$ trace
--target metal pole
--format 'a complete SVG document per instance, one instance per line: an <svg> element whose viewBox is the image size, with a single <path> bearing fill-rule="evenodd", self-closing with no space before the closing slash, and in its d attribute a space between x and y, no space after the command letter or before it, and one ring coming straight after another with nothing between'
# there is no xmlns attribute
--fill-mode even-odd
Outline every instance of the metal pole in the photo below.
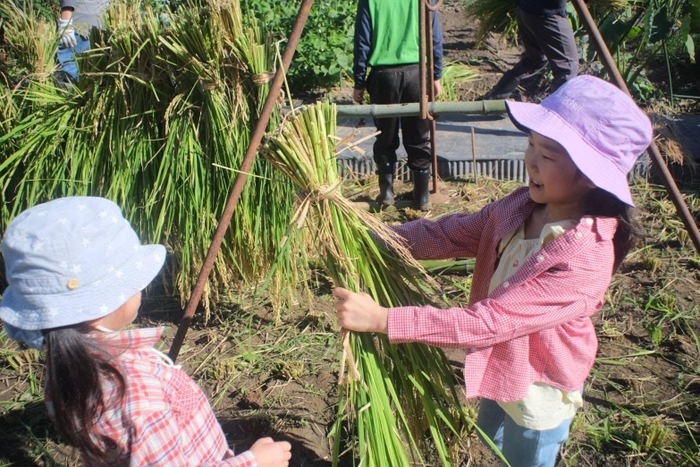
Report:
<svg viewBox="0 0 700 467"><path fill-rule="evenodd" d="M679 190L675 183L655 142L651 141L648 151L655 169L661 174L663 184L677 210L698 253L700 253L700 233L692 215L688 209ZM631 95L594 21L583 0L572 0L575 8L596 48L599 56L606 70L615 84L627 94Z"/></svg>
<svg viewBox="0 0 700 467"><path fill-rule="evenodd" d="M424 0L423 7L425 19L425 34L427 46L427 58L426 84L427 98L428 102L435 102L434 87L434 59L433 55L434 51L432 19L432 12L430 9L431 0ZM438 172L436 142L436 123L433 115L427 114L430 121L431 160L432 164L432 178L433 186L432 193L437 193L437 182ZM427 79L428 75L431 79Z"/></svg>
<svg viewBox="0 0 700 467"><path fill-rule="evenodd" d="M176 360L190 324L200 300L210 273L237 204L263 137L283 84L285 72L289 67L314 0L303 0L283 55L281 67L277 69L262 111L253 131L250 142L239 172L236 178L222 215L220 219L209 249L191 296L186 306L185 311L170 349L169 355L172 360Z"/></svg>
<svg viewBox="0 0 700 467"><path fill-rule="evenodd" d="M426 88L427 80L426 65L425 61L426 55L426 36L425 32L426 14L426 10L424 7L424 0L417 0L419 7L419 76L420 98L420 119L428 119L427 105L428 101Z"/></svg>

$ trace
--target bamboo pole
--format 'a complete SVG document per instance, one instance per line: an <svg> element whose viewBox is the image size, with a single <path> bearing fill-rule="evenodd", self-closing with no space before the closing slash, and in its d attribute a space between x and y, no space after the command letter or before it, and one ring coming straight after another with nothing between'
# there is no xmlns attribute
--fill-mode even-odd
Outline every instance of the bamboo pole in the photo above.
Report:
<svg viewBox="0 0 700 467"><path fill-rule="evenodd" d="M698 253L700 253L700 233L693 217L684 201L682 196L670 173L656 144L653 140L647 151L650 156L655 169L660 173L665 188L677 210ZM583 0L572 0L575 8L595 46L601 60L612 81L622 90L631 97L629 90L615 63L613 58Z"/></svg>
<svg viewBox="0 0 700 467"><path fill-rule="evenodd" d="M420 107L420 103L410 103L408 104L336 105L338 118L380 118L410 116L420 116L421 112ZM427 106L427 111L434 116L444 115L497 114L504 114L506 111L505 100L487 100L485 101L455 102L430 102Z"/></svg>
<svg viewBox="0 0 700 467"><path fill-rule="evenodd" d="M221 217L191 296L186 306L185 311L168 354L173 361L176 360L191 322L203 293L204 289L234 212L263 137L283 84L285 74L290 65L314 0L303 0L282 58L282 64L277 70L259 118L254 128L248 148Z"/></svg>

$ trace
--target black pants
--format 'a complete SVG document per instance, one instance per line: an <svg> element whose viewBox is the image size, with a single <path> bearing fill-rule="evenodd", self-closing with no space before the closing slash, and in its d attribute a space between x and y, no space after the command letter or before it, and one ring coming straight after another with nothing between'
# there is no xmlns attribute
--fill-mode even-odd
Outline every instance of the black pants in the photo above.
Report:
<svg viewBox="0 0 700 467"><path fill-rule="evenodd" d="M397 159L396 152L399 146L399 123L401 128L403 142L408 158L408 165L411 170L422 170L429 169L431 165L430 136L430 124L429 120L416 117L375 118L374 122L377 128L381 132L376 138L374 145L374 160L379 168L389 163L396 163ZM367 87L371 104L386 104L415 103L420 101L419 65L417 64L391 67L374 67L368 77ZM432 86L432 80L428 81Z"/></svg>
<svg viewBox="0 0 700 467"><path fill-rule="evenodd" d="M553 81L552 86L555 90L568 80L576 76L578 71L578 54L575 39L568 19L557 15L531 15L517 7L517 17L520 37L525 49L521 59L510 72L521 81L540 73L548 62L553 74Z"/></svg>

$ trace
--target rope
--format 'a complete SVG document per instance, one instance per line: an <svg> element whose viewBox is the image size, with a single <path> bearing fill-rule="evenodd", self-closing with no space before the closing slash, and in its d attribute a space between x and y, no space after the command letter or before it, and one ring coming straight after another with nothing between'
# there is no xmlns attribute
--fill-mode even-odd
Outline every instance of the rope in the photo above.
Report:
<svg viewBox="0 0 700 467"><path fill-rule="evenodd" d="M255 85L260 86L264 85L271 81L274 78L276 71L272 70L274 71L265 72L252 75L252 80Z"/></svg>

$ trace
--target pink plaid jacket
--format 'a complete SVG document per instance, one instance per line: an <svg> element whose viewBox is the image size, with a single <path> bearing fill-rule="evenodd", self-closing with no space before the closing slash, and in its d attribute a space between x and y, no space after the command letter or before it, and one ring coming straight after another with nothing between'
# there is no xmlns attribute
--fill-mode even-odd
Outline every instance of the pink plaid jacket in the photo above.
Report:
<svg viewBox="0 0 700 467"><path fill-rule="evenodd" d="M257 462L251 450L235 456L229 448L224 434L204 393L186 373L165 360L153 347L162 335L163 327L131 330L105 334L91 334L99 345L115 356L126 382L125 396L119 406L106 402L106 411L96 424L92 433L94 439L108 440L113 447L110 455L98 462L84 457L85 466L101 465L138 467L151 466L185 467L208 466L257 467ZM115 396L116 386L110 382L105 382L103 389L107 402Z"/></svg>
<svg viewBox="0 0 700 467"><path fill-rule="evenodd" d="M467 397L482 397L504 402L521 401L532 383L541 382L569 392L581 389L594 362L598 342L590 317L600 309L611 278L614 255L612 239L617 227L617 220L603 217L583 217L576 227L550 242L523 264L517 272L488 294L489 283L497 265L499 243L502 237L526 221L536 205L530 198L527 188L521 188L506 197L487 206L478 213L447 215L435 221L417 220L394 228L405 239L416 259L445 259L459 257L476 257L468 308L437 309L429 306L409 306L390 309L388 322L389 338L393 343L418 342L444 348L461 348L467 350L464 373Z"/></svg>

